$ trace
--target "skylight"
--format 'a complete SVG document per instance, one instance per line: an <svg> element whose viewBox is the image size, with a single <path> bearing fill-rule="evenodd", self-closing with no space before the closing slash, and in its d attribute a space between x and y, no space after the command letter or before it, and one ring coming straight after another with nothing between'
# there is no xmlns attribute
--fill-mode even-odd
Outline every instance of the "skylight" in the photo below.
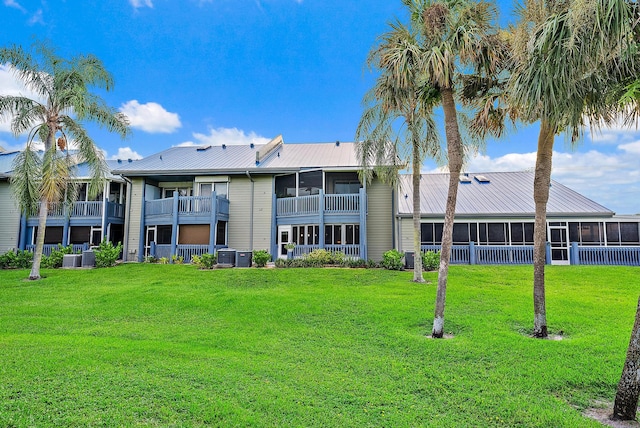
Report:
<svg viewBox="0 0 640 428"><path fill-rule="evenodd" d="M460 175L459 178L460 183L467 184L471 183L471 178L469 176L465 175Z"/></svg>
<svg viewBox="0 0 640 428"><path fill-rule="evenodd" d="M486 177L482 175L476 175L474 178L480 183L490 183L490 180Z"/></svg>

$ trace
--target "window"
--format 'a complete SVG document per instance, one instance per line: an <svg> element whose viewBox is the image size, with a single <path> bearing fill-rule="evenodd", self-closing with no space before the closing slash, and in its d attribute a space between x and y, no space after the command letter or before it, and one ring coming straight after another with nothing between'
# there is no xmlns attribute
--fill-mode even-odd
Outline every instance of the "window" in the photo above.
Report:
<svg viewBox="0 0 640 428"><path fill-rule="evenodd" d="M510 223L511 243L513 245L533 245L533 231L534 223Z"/></svg>
<svg viewBox="0 0 640 428"><path fill-rule="evenodd" d="M640 240L639 233L638 223L619 223L620 230L621 242L627 244L640 244Z"/></svg>
<svg viewBox="0 0 640 428"><path fill-rule="evenodd" d="M299 173L299 183L298 196L313 195L319 194L323 187L322 178L322 171L313 171L309 172Z"/></svg>
<svg viewBox="0 0 640 428"><path fill-rule="evenodd" d="M587 245L604 245L603 226L601 222L571 222L569 225L569 241Z"/></svg>
<svg viewBox="0 0 640 428"><path fill-rule="evenodd" d="M192 196L192 188L188 187L174 187L172 188L163 188L163 197L166 198L172 198L176 192L177 192L179 196Z"/></svg>
<svg viewBox="0 0 640 428"><path fill-rule="evenodd" d="M218 221L216 227L216 240L215 245L227 245L227 222L225 221Z"/></svg>
<svg viewBox="0 0 640 428"><path fill-rule="evenodd" d="M617 223L606 223L606 228L607 242L610 244L620 244L620 235L619 224Z"/></svg>
<svg viewBox="0 0 640 428"><path fill-rule="evenodd" d="M78 244L89 243L90 239L91 227L87 226L70 226L69 243L72 244Z"/></svg>
<svg viewBox="0 0 640 428"><path fill-rule="evenodd" d="M296 174L291 175L279 176L275 178L275 188L276 198L296 197Z"/></svg>
<svg viewBox="0 0 640 428"><path fill-rule="evenodd" d="M156 244L162 245L171 244L172 230L172 226L168 225L159 225L157 227Z"/></svg>
<svg viewBox="0 0 640 428"><path fill-rule="evenodd" d="M225 197L226 198L228 194L228 182L215 182L214 184L213 182L214 188L215 193L216 191L217 196Z"/></svg>
<svg viewBox="0 0 640 428"><path fill-rule="evenodd" d="M178 236L178 244L183 245L209 245L210 225L205 224L203 225L179 225Z"/></svg>
<svg viewBox="0 0 640 428"><path fill-rule="evenodd" d="M355 194L359 193L361 187L359 181L355 180L356 181L336 181L334 190L335 194Z"/></svg>
<svg viewBox="0 0 640 428"><path fill-rule="evenodd" d="M342 225L325 225L325 245L340 245L343 243L342 230Z"/></svg>
<svg viewBox="0 0 640 428"><path fill-rule="evenodd" d="M506 235L506 223L487 223L488 231L488 240L489 244L498 244L503 245L507 244Z"/></svg>
<svg viewBox="0 0 640 428"><path fill-rule="evenodd" d="M442 240L443 227L443 223L421 223L421 245L440 245Z"/></svg>
<svg viewBox="0 0 640 428"><path fill-rule="evenodd" d="M463 244L469 244L470 241L469 236L469 227L468 223L454 223L453 228L453 243L458 245Z"/></svg>
<svg viewBox="0 0 640 428"><path fill-rule="evenodd" d="M292 228L293 242L298 245L319 245L319 225L301 225L299 226L293 226Z"/></svg>
<svg viewBox="0 0 640 428"><path fill-rule="evenodd" d="M200 183L199 186L199 195L202 196L211 196L212 192L212 183Z"/></svg>

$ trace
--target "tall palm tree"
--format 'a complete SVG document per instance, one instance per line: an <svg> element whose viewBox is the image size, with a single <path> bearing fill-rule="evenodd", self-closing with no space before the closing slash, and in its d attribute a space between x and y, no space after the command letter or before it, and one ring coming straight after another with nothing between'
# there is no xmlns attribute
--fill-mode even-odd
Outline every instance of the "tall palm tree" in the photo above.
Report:
<svg viewBox="0 0 640 428"><path fill-rule="evenodd" d="M518 12L520 18L512 40L514 64L509 86L511 102L527 122L540 121L534 183L535 217L534 234L534 337L545 338L548 334L546 315L545 278L546 209L549 193L553 148L555 136L565 131L572 143L579 141L587 120L592 127L612 122L620 110L617 101L607 95L635 72L634 35L636 4L628 0L587 0L576 2L561 0L526 0Z"/></svg>
<svg viewBox="0 0 640 428"><path fill-rule="evenodd" d="M100 60L91 55L81 55L68 60L57 56L51 47L41 42L35 42L30 53L18 45L0 49L0 63L8 63L18 80L37 96L33 99L23 96L0 95L0 116L11 118L11 130L16 137L28 132L28 141L25 149L15 160L11 187L21 209L27 215L33 215L37 212L39 217L33 266L28 278L35 280L40 278L40 265L43 251L46 223L49 207L54 203L73 200L75 192L67 186L73 174L73 164L85 162L90 166L92 178L88 191L95 196L101 189L107 169L103 154L97 147L84 128L83 122L92 121L111 132L116 132L124 138L129 132L128 119L107 105L101 98L88 90L93 87L109 90L113 87L113 78L106 70ZM77 155L72 159L58 151L56 145L57 138L62 148L71 140L77 148ZM41 157L33 150L36 137L44 144L44 153Z"/></svg>
<svg viewBox="0 0 640 428"><path fill-rule="evenodd" d="M464 149L456 106L456 99L463 83L463 77L468 74L478 74L481 69L490 74L494 73L497 66L494 55L492 42L496 40L497 29L495 22L497 15L495 5L487 1L459 0L403 0L410 10L412 22L422 30L425 71L423 77L429 85L439 92L444 115L449 175L449 183L443 230L437 292L432 337L441 339L444 334L444 314L449 266L453 236L453 225L456 207L459 176L463 165Z"/></svg>
<svg viewBox="0 0 640 428"><path fill-rule="evenodd" d="M433 117L433 110L439 99L439 93L431 87L421 78L424 69L422 48L419 33L410 27L397 22L391 25L391 30L380 37L381 42L370 54L368 64L381 72L374 86L364 97L365 110L356 132L357 149L363 167L361 173L362 179L370 182L375 172L382 181L392 184L396 182L399 167L397 159L411 162L413 190L414 264L414 282L424 282L421 259L420 208L420 185L421 167L426 155L438 157L440 145L439 137Z"/></svg>

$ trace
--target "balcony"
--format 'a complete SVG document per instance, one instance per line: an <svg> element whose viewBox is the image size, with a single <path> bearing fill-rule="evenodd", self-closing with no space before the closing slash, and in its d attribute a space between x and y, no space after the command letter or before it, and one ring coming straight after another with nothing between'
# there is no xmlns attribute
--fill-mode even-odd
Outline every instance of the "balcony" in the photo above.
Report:
<svg viewBox="0 0 640 428"><path fill-rule="evenodd" d="M111 202L106 202L106 212L102 213L105 201L78 201L69 206L62 203L54 203L50 205L48 212L47 225L52 226L59 226L63 225L69 221L71 225L80 226L95 226L102 225L103 221L103 213L106 217L106 222L111 223L123 223L125 215L125 205ZM36 214L28 219L29 226L36 226L38 222L38 218Z"/></svg>
<svg viewBox="0 0 640 428"><path fill-rule="evenodd" d="M173 196L175 197L145 201L144 211L145 215L145 221L147 225L158 224L170 224L177 218L181 224L209 224L214 214L217 219L224 220L228 220L229 210L229 200L222 196Z"/></svg>
<svg viewBox="0 0 640 428"><path fill-rule="evenodd" d="M362 190L359 194L323 194L276 199L276 215L279 220L283 220L290 221L299 218L311 221L321 216L326 220L345 221L357 221L365 204L365 194Z"/></svg>

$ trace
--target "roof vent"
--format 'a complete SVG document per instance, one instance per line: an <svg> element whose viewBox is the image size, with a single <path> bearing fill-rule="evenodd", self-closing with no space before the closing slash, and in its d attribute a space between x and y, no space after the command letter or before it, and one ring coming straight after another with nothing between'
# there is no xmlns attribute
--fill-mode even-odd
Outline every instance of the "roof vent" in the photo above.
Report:
<svg viewBox="0 0 640 428"><path fill-rule="evenodd" d="M490 183L490 180L486 177L482 175L477 175L473 178L480 183Z"/></svg>
<svg viewBox="0 0 640 428"><path fill-rule="evenodd" d="M203 147L196 148L198 149L196 150L200 152L208 150L212 147L210 144L209 146Z"/></svg>
<svg viewBox="0 0 640 428"><path fill-rule="evenodd" d="M159 156L160 160L164 160L163 159L162 155Z"/></svg>
<svg viewBox="0 0 640 428"><path fill-rule="evenodd" d="M127 159L128 163L132 163L132 159L128 159L128 161Z"/></svg>
<svg viewBox="0 0 640 428"><path fill-rule="evenodd" d="M117 163L120 164L122 163L122 160L121 159L117 159Z"/></svg>
<svg viewBox="0 0 640 428"><path fill-rule="evenodd" d="M227 145L226 147L226 144L223 144L221 145L222 149L226 149Z"/></svg>
<svg viewBox="0 0 640 428"><path fill-rule="evenodd" d="M460 175L459 180L460 183L468 184L471 183L471 178L466 175Z"/></svg>
<svg viewBox="0 0 640 428"><path fill-rule="evenodd" d="M252 150L255 146L254 143L250 143L250 147Z"/></svg>
<svg viewBox="0 0 640 428"><path fill-rule="evenodd" d="M338 146L340 146L340 141L336 141L335 145Z"/></svg>
<svg viewBox="0 0 640 428"><path fill-rule="evenodd" d="M280 153L278 150L277 155L277 157L280 157Z"/></svg>

